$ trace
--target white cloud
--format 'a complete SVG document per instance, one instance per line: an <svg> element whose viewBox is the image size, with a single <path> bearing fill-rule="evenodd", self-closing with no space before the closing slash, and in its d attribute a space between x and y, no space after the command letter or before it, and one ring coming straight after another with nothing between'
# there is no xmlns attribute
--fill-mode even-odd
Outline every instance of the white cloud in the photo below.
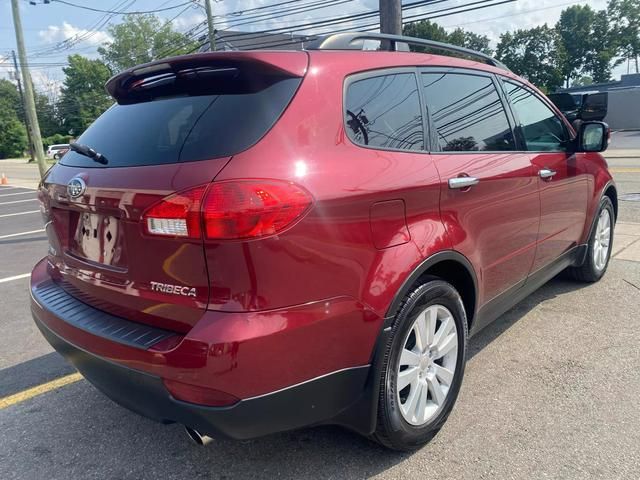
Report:
<svg viewBox="0 0 640 480"><path fill-rule="evenodd" d="M181 31L188 29L200 23L205 21L206 17L203 13L196 13L189 15L185 16L181 16L173 20L171 23L174 29Z"/></svg>
<svg viewBox="0 0 640 480"><path fill-rule="evenodd" d="M54 43L68 40L73 41L80 40L91 45L99 45L105 42L111 41L111 37L106 32L97 30L88 30L76 27L65 21L63 21L62 26L54 25L50 25L44 30L39 31L38 34L41 39L47 43Z"/></svg>
<svg viewBox="0 0 640 480"><path fill-rule="evenodd" d="M456 27L460 27L481 34L487 35L495 45L499 39L500 34L518 29L526 29L547 24L552 27L558 21L561 11L573 5L586 4L597 11L606 7L606 0L518 0L517 2L469 11L459 14L447 15L433 20L449 30ZM463 8L470 3L466 0L458 0L447 4L445 8L453 7L457 4ZM415 9L415 13L427 12L440 9L433 8Z"/></svg>

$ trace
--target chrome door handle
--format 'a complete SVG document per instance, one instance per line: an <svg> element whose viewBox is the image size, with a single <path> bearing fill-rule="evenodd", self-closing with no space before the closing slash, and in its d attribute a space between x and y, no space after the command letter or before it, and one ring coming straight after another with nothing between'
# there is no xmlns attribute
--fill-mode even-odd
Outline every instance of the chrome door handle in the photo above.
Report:
<svg viewBox="0 0 640 480"><path fill-rule="evenodd" d="M479 179L474 177L456 177L448 179L448 184L450 189L461 189L468 188L475 185L479 184Z"/></svg>
<svg viewBox="0 0 640 480"><path fill-rule="evenodd" d="M556 175L556 171L549 169L544 168L540 170L539 169L539 174L540 178L545 179L549 179Z"/></svg>

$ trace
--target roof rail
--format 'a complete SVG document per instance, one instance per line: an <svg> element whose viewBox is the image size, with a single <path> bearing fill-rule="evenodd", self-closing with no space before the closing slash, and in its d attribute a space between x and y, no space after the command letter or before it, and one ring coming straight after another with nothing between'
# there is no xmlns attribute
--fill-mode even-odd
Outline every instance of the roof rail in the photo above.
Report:
<svg viewBox="0 0 640 480"><path fill-rule="evenodd" d="M409 51L409 45L421 46L450 53L462 54L466 56L483 62L489 65L509 71L509 68L499 61L489 55L463 47L440 42L407 36L386 34L357 32L349 32L332 34L320 37L306 46L306 50L364 50L364 40L381 40L381 48L388 51Z"/></svg>

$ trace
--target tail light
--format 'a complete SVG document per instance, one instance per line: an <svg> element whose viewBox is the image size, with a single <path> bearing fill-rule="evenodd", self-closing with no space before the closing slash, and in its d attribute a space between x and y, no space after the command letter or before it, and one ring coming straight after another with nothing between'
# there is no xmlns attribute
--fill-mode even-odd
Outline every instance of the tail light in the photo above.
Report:
<svg viewBox="0 0 640 480"><path fill-rule="evenodd" d="M201 237L201 230L200 207L202 198L207 186L200 186L193 189L168 196L147 210L143 216L146 232L153 235L193 238L197 239Z"/></svg>
<svg viewBox="0 0 640 480"><path fill-rule="evenodd" d="M144 213L143 218L146 232L151 235L192 238L221 239L239 239L254 238L278 233L290 225L307 211L313 201L311 195L301 187L291 182L275 180L233 180L214 183L174 194L167 197L151 207Z"/></svg>

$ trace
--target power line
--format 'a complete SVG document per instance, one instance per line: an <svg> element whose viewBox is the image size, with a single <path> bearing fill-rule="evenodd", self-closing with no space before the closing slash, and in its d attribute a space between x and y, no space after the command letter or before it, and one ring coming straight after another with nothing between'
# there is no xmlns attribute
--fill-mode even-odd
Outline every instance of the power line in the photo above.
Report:
<svg viewBox="0 0 640 480"><path fill-rule="evenodd" d="M104 14L89 26L82 29L83 32L61 40L57 44L39 49L32 52L30 56L32 58L55 55L65 50L69 50L79 43L88 40L94 36L111 21L115 14ZM111 8L117 8L126 10L135 4L136 0L120 0Z"/></svg>
<svg viewBox="0 0 640 480"><path fill-rule="evenodd" d="M244 17L231 20L237 22L225 29L219 30L215 32L227 31L234 27L241 25L253 24L273 18L278 18L288 14L299 14L336 5L353 1L353 0L314 0L302 4L298 1L296 5L247 17ZM187 37L181 42L172 48L161 53L160 56L169 56L179 51L194 41L199 41L199 37L207 32L205 26L206 20L195 25L188 31L183 33ZM250 10L261 10L267 8L276 8L293 2L287 1L256 8ZM233 36L226 36L223 41L230 40ZM248 34L244 33L238 36L243 36ZM230 22L224 22L228 26ZM200 44L196 49L201 48Z"/></svg>
<svg viewBox="0 0 640 480"><path fill-rule="evenodd" d="M50 0L51 2L60 3L65 5L96 12L111 14L115 15L126 14L130 14L134 15L139 14L151 14L159 12L166 11L174 9L179 8L192 3L191 1L186 2L176 5L162 8L158 8L154 10L140 11L125 12L121 11L107 10L99 9L82 5L75 4L71 2L64 0Z"/></svg>
<svg viewBox="0 0 640 480"><path fill-rule="evenodd" d="M245 39L250 38L252 34L256 38L264 37L265 34L286 32L291 34L295 30L300 30L308 28L312 28L321 25L324 27L343 23L361 19L377 17L379 14L379 10L372 10L344 16L340 17L333 17L326 20L316 21L290 26L247 33L242 33L235 35L226 36L224 40L230 40L236 38L241 38ZM433 4L445 2L449 0L420 0L403 5L403 11ZM485 2L493 0L480 0ZM450 9L459 7L449 7ZM380 23L376 21L376 26Z"/></svg>
<svg viewBox="0 0 640 480"><path fill-rule="evenodd" d="M521 15L521 14L532 13L572 5L579 3L583 3L582 0L575 0L573 1L559 4L541 8L526 10L521 11L510 14L493 17L467 22L451 25L446 26L443 28L448 28L459 27L467 25L485 22L500 19Z"/></svg>
<svg viewBox="0 0 640 480"><path fill-rule="evenodd" d="M255 32L248 34L226 36L224 40L241 37L245 39L252 34L255 40L263 39L270 33L286 33L293 34L294 30L299 30L316 27L321 29L350 22L354 20L365 20L377 16L378 10L371 12L367 12L321 21ZM410 19L414 21L444 17L513 2L518 0L505 0L489 4L488 3L496 0L479 0L465 4L453 6L409 16L403 19ZM243 46L247 48L271 48L299 43L300 39L284 42L279 39L265 41ZM329 33L337 33L347 31L360 30L367 31L379 29L379 22L372 23L339 29L332 29ZM440 3L447 0L421 0L421 1L403 5L403 9L411 9L431 3ZM306 35L308 41L313 39L320 34L317 32ZM200 48L207 43L202 42Z"/></svg>
<svg viewBox="0 0 640 480"><path fill-rule="evenodd" d="M260 19L269 19L281 16L287 14L289 15L294 14L306 13L310 11L326 8L340 4L353 2L355 0L321 0L303 4L299 4L295 6L259 14L251 15L247 17L243 16L229 20L223 23L229 26L233 23L233 26L237 26L246 24L255 23L254 21Z"/></svg>
<svg viewBox="0 0 640 480"><path fill-rule="evenodd" d="M343 31L373 29L377 29L379 25L377 21L373 23L366 23L351 25L347 28L339 29L334 28L348 22L364 22L377 15L378 11L370 11L339 17L331 17L323 20L273 29L227 36L224 40L230 40L234 38L255 39L255 43L243 46L243 48L272 48L289 45L298 44L302 41L314 39L323 30L331 27L331 32L337 33ZM404 18L414 21L425 19L438 18L512 2L517 0L504 0L497 3L487 4L496 0L480 0L462 5L453 6L409 16ZM193 42L197 36L204 33L204 29L198 30L199 24L190 29L184 42L177 46L173 46L171 51L161 52L160 57L168 56ZM313 29L313 32L303 37L287 41L280 39L264 39L268 35L274 33L291 34L298 29ZM448 0L422 0L403 5L404 10L443 2ZM67 62L31 62L35 68L48 68L67 65ZM191 51L199 50L206 42L200 42ZM316 5L316 0L306 4L307 6ZM437 13L447 12L445 15Z"/></svg>

